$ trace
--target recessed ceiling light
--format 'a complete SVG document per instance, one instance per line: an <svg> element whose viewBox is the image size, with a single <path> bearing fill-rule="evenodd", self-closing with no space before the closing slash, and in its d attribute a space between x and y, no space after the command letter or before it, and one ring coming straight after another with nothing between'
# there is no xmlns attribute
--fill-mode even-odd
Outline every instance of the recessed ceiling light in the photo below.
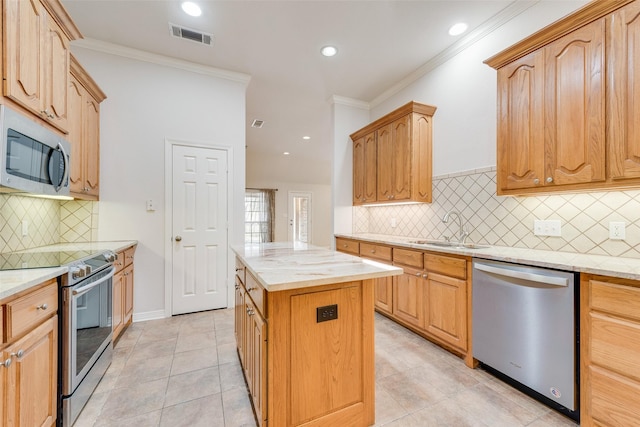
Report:
<svg viewBox="0 0 640 427"><path fill-rule="evenodd" d="M290 152L286 152L286 151L283 153L285 156L290 155Z"/></svg>
<svg viewBox="0 0 640 427"><path fill-rule="evenodd" d="M459 35L463 33L467 30L468 26L466 23L457 23L450 27L448 34L454 36Z"/></svg>
<svg viewBox="0 0 640 427"><path fill-rule="evenodd" d="M305 140L309 140L312 138L309 136L303 136L302 139Z"/></svg>
<svg viewBox="0 0 640 427"><path fill-rule="evenodd" d="M332 46L324 46L321 50L322 55L329 57L336 55L338 50L337 49L336 47Z"/></svg>
<svg viewBox="0 0 640 427"><path fill-rule="evenodd" d="M185 13L191 16L197 17L201 15L202 13L201 9L196 3L187 1L188 2L184 2L180 5Z"/></svg>

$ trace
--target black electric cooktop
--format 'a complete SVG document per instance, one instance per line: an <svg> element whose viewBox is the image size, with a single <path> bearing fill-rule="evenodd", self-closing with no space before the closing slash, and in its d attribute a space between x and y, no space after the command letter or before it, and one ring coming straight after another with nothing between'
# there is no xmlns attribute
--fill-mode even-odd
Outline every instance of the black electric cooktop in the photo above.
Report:
<svg viewBox="0 0 640 427"><path fill-rule="evenodd" d="M20 252L0 253L0 270L10 270L67 266L74 263L82 261L90 265L92 258L104 253L104 250L70 250L68 251L36 251Z"/></svg>

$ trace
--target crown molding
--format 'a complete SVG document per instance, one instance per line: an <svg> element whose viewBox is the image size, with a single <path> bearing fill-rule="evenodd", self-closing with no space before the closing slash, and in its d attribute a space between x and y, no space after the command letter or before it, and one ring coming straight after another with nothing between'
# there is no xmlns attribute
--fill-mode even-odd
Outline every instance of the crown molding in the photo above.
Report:
<svg viewBox="0 0 640 427"><path fill-rule="evenodd" d="M244 84L245 88L249 83L252 76L245 74L221 69L165 56L123 46L94 39L80 39L71 42L72 47L82 48L141 61L174 68L224 79Z"/></svg>
<svg viewBox="0 0 640 427"><path fill-rule="evenodd" d="M337 95L333 95L330 100L332 104L336 104L341 105L363 109L369 111L370 109L370 103L363 101L351 98L339 96Z"/></svg>
<svg viewBox="0 0 640 427"><path fill-rule="evenodd" d="M470 32L459 40L442 51L402 80L383 92L369 103L371 107L377 106L427 74L431 71L449 60L478 41L487 36L500 27L515 17L542 0L535 0L533 1L514 1L509 5Z"/></svg>

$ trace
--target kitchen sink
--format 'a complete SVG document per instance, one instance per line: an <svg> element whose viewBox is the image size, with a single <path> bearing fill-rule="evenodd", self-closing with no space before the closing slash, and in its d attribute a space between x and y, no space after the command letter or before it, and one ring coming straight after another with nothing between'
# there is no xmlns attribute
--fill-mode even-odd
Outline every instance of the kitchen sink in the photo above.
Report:
<svg viewBox="0 0 640 427"><path fill-rule="evenodd" d="M462 243L449 241L439 240L412 240L408 242L414 244L437 246L442 247L447 247L461 249L477 249L488 248L489 246L485 245L481 245L473 243Z"/></svg>

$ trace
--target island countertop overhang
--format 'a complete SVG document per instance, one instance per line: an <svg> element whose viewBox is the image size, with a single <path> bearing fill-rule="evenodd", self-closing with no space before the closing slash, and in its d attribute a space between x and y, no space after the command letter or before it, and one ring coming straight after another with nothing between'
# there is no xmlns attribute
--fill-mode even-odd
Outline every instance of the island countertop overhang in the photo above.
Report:
<svg viewBox="0 0 640 427"><path fill-rule="evenodd" d="M383 264L328 249L305 244L294 244L290 242L273 242L268 243L240 245L230 247L250 272L257 279L267 292L272 292L362 280L399 275L403 273L402 269L397 267Z"/></svg>

